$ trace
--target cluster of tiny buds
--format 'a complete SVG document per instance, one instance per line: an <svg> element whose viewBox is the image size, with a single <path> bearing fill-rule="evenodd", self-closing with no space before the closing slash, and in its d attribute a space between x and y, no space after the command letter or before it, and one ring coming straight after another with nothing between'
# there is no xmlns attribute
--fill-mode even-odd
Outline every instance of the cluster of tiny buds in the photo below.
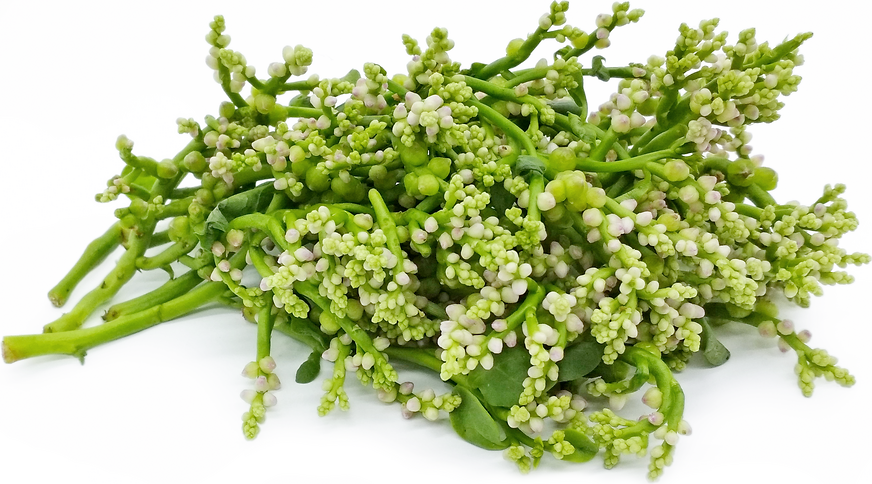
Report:
<svg viewBox="0 0 872 484"><path fill-rule="evenodd" d="M276 365L275 361L271 356L267 356L257 361L250 362L243 368L242 376L255 380L254 389L247 389L242 391L240 395L243 400L250 404L254 401L258 394L262 395L263 406L268 407L273 406L277 403L276 396L270 391L279 389L281 385L279 378L274 372Z"/></svg>
<svg viewBox="0 0 872 484"><path fill-rule="evenodd" d="M437 395L433 389L426 389L418 393L414 393L414 383L409 381L394 386L390 389L377 389L377 395L379 400L385 403L391 403L397 401L401 402L401 411L404 418L410 419L416 414L420 414L429 421L434 421L438 419L440 410L451 411L459 405L461 399L454 394Z"/></svg>
<svg viewBox="0 0 872 484"><path fill-rule="evenodd" d="M807 343L811 338L811 333L807 330L803 330L796 333L794 323L787 318L776 323L773 321L765 321L758 325L758 331L760 335L767 338L771 338L790 335L795 333L800 342ZM779 338L777 343L780 351L787 352L791 349L789 345L783 338Z"/></svg>

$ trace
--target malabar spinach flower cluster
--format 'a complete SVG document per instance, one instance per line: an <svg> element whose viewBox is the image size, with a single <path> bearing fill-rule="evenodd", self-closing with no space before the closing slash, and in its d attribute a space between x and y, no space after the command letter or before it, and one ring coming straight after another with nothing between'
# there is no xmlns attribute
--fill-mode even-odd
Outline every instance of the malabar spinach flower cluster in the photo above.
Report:
<svg viewBox="0 0 872 484"><path fill-rule="evenodd" d="M778 175L751 152L749 125L778 120L783 98L798 88L799 47L811 34L802 34L775 45L756 42L754 30L743 31L733 45L715 20L681 26L674 49L627 66L608 67L589 51L608 47L612 30L639 20L643 13L619 2L585 30L566 24L567 2L554 2L527 37L509 41L505 57L465 68L448 55L455 45L445 29L434 29L423 46L407 35L401 39L410 58L406 72L390 75L373 62L340 78L305 77L314 53L302 45L284 48L263 79L230 44L222 16L210 23L208 64L228 99L200 124L192 118L178 118L178 131L193 138L174 158L159 161L135 153L133 142L122 135L116 144L124 167L97 197L102 203L126 197L130 202L49 296L62 306L75 285L119 245L125 250L103 282L39 335L5 337L1 346L5 362L56 352L83 358L87 349L215 303L238 309L257 326L256 356L242 371L254 383L240 393L250 408L242 415L244 435L254 438L276 398L281 366L269 348L274 331L292 336L311 348L311 355L295 374L298 383L315 381L324 362L330 366L318 414L350 407L344 384L349 372L374 389L381 401L399 403L404 417L448 418L461 437L483 448L501 450L525 472L536 466L543 454L578 463L601 453L608 468L626 454L651 456L649 477L656 478L671 461L678 438L691 432L683 417L684 395L674 376L699 351L715 366L730 356L712 328L729 321L751 324L799 357L796 369L803 394L810 395L817 376L849 387L855 380L824 351L808 347L809 333L780 318L773 301L781 296L803 307L827 285L853 282L842 267L870 262L869 255L846 253L837 242L858 224L842 197L844 185L829 186L810 204L780 204L771 197ZM82 322L140 270L165 269L170 281L148 293L110 307L101 325L81 330ZM410 362L438 373L454 390L441 395L400 380L393 361ZM606 102L591 110L583 83L615 78L618 89ZM629 396L640 391L651 413L628 419L617 414ZM547 38L563 46L531 67L520 67Z"/></svg>

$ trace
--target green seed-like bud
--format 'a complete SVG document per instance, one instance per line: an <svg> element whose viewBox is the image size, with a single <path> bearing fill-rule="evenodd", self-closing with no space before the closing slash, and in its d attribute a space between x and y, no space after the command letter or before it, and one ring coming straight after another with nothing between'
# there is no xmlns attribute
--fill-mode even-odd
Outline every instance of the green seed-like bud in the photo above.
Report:
<svg viewBox="0 0 872 484"><path fill-rule="evenodd" d="M129 208L131 214L141 219L147 217L148 206L147 202L139 198L132 198Z"/></svg>
<svg viewBox="0 0 872 484"><path fill-rule="evenodd" d="M230 119L234 115L236 111L235 105L231 102L222 102L219 108L219 116Z"/></svg>
<svg viewBox="0 0 872 484"><path fill-rule="evenodd" d="M127 215L120 219L121 228L127 230L133 228L138 222L137 217L131 213Z"/></svg>
<svg viewBox="0 0 872 484"><path fill-rule="evenodd" d="M685 180L690 174L689 168L685 162L681 160L672 160L664 164L664 171L667 178L670 182L677 182Z"/></svg>
<svg viewBox="0 0 872 484"><path fill-rule="evenodd" d="M185 169L191 172L196 173L200 173L205 170L207 165L204 156L199 151L194 151L186 155L183 161L183 165Z"/></svg>
<svg viewBox="0 0 872 484"><path fill-rule="evenodd" d="M508 44L506 48L506 53L508 56L512 56L516 54L520 49L524 42L524 40L520 38L512 39Z"/></svg>
<svg viewBox="0 0 872 484"><path fill-rule="evenodd" d="M158 177L166 179L172 178L176 176L179 171L177 166L169 159L165 159L157 164L157 173Z"/></svg>
<svg viewBox="0 0 872 484"><path fill-rule="evenodd" d="M400 144L399 151L400 157L403 163L409 166L415 167L424 165L430 160L427 147L420 143L416 142L410 147Z"/></svg>
<svg viewBox="0 0 872 484"><path fill-rule="evenodd" d="M566 200L567 196L566 186L563 180L552 180L546 185L545 190L553 195L556 202L559 204L565 200Z"/></svg>
<svg viewBox="0 0 872 484"><path fill-rule="evenodd" d="M406 191L409 195L416 196L420 194L418 190L418 176L414 173L407 173L403 179L404 187Z"/></svg>
<svg viewBox="0 0 872 484"><path fill-rule="evenodd" d="M202 187L211 190L216 184L219 178L212 176L210 172L206 171L208 172L204 172L201 178L201 183Z"/></svg>
<svg viewBox="0 0 872 484"><path fill-rule="evenodd" d="M436 195L439 191L439 182L435 175L429 174L424 174L418 178L417 188L420 193L425 196L429 196Z"/></svg>
<svg viewBox="0 0 872 484"><path fill-rule="evenodd" d="M449 176L452 163L450 159L442 157L436 157L431 159L427 166L430 171L437 177L441 179L445 179Z"/></svg>
<svg viewBox="0 0 872 484"><path fill-rule="evenodd" d="M269 94L263 93L259 93L254 96L254 106L257 111L262 114L266 114L270 113L274 106L276 101L275 97Z"/></svg>
<svg viewBox="0 0 872 484"><path fill-rule="evenodd" d="M751 179L751 181L759 186L764 190L768 191L773 190L776 188L778 181L778 175L774 170L768 167L760 167L755 169Z"/></svg>
<svg viewBox="0 0 872 484"><path fill-rule="evenodd" d="M727 180L736 186L745 187L749 186L754 181L750 178L754 175L757 166L750 159L740 158L730 163L727 167Z"/></svg>
<svg viewBox="0 0 872 484"><path fill-rule="evenodd" d="M189 238L191 234L191 229L188 217L186 216L180 216L173 218L168 227L168 233L169 239L173 242L178 242Z"/></svg>
<svg viewBox="0 0 872 484"><path fill-rule="evenodd" d="M319 318L319 322L322 328L326 334L334 334L340 330L341 328L336 319L331 313L327 312L322 312Z"/></svg>
<svg viewBox="0 0 872 484"><path fill-rule="evenodd" d="M305 175L306 185L314 192L324 192L330 188L330 180L329 176L320 172L315 166L306 171Z"/></svg>
<svg viewBox="0 0 872 484"><path fill-rule="evenodd" d="M560 147L551 152L548 157L548 167L559 173L565 171L574 170L576 166L576 157L575 153L571 148L565 147Z"/></svg>
<svg viewBox="0 0 872 484"><path fill-rule="evenodd" d="M580 174L575 174L561 179L564 186L565 199L570 208L580 212L588 208L587 193L590 187L584 176Z"/></svg>
<svg viewBox="0 0 872 484"><path fill-rule="evenodd" d="M587 203L590 207L599 208L603 207L606 203L608 198L605 192L602 188L597 187L593 187L587 190L586 197Z"/></svg>

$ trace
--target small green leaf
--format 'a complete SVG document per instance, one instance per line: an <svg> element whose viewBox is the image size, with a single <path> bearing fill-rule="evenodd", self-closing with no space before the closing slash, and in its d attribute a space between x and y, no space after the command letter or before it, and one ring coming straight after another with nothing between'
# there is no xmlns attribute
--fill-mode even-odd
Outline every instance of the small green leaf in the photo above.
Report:
<svg viewBox="0 0 872 484"><path fill-rule="evenodd" d="M320 371L321 352L316 350L312 352L307 360L301 364L296 373L295 380L298 383L303 384L312 382L318 375Z"/></svg>
<svg viewBox="0 0 872 484"><path fill-rule="evenodd" d="M726 362L731 356L730 352L717 338L706 317L702 318L698 321L702 327L701 343L700 345L703 355L707 362L713 366L719 366Z"/></svg>
<svg viewBox="0 0 872 484"><path fill-rule="evenodd" d="M461 404L449 414L451 424L456 433L469 443L488 450L501 450L508 447L509 443L504 441L501 428L472 392L461 386L456 386L454 390L461 398Z"/></svg>
<svg viewBox="0 0 872 484"><path fill-rule="evenodd" d="M515 203L516 199L511 193L507 191L502 183L496 183L489 190L490 200L488 208L493 210L498 217L503 215L507 209L508 209Z"/></svg>
<svg viewBox="0 0 872 484"><path fill-rule="evenodd" d="M592 126L591 126L580 117L570 113L568 116L573 133L577 136L584 142L589 144L594 142L596 139L596 132Z"/></svg>
<svg viewBox="0 0 872 484"><path fill-rule="evenodd" d="M563 459L572 462L586 462L592 459L598 453L599 449L596 443L595 443L583 433L574 429L566 429L564 432L564 439L575 447L575 453L563 457Z"/></svg>
<svg viewBox="0 0 872 484"><path fill-rule="evenodd" d="M610 75L607 70L604 69L604 63L605 59L601 56L595 56L592 60L592 64L591 68L592 72L596 77L602 81L606 82L610 80Z"/></svg>
<svg viewBox="0 0 872 484"><path fill-rule="evenodd" d="M520 346L512 348L505 348L501 353L494 355L494 366L488 371L479 366L469 374L468 380L472 386L480 391L485 401L491 406L510 407L518 403L519 397L523 390L523 381L527 376L527 372L530 367L530 356L526 349Z"/></svg>
<svg viewBox="0 0 872 484"><path fill-rule="evenodd" d="M272 183L266 183L249 190L234 195L219 202L215 208L209 213L204 226L194 228L202 247L211 247L212 243L219 238L219 232L225 232L229 222L239 216L256 212L262 212L268 207L276 190Z"/></svg>
<svg viewBox="0 0 872 484"><path fill-rule="evenodd" d="M608 383L612 383L624 380L628 378L633 367L630 365L622 361L616 361L611 364L607 364L603 362L599 362L597 367L591 372L591 376L599 376Z"/></svg>
<svg viewBox="0 0 872 484"><path fill-rule="evenodd" d="M584 377L594 370L600 364L604 350L604 346L596 341L583 341L566 348L563 359L558 363L558 381L572 381Z"/></svg>
<svg viewBox="0 0 872 484"><path fill-rule="evenodd" d="M530 155L520 155L517 160L515 166L515 170L518 175L525 177L531 174L536 173L542 175L544 175L546 168L545 162L536 156Z"/></svg>
<svg viewBox="0 0 872 484"><path fill-rule="evenodd" d="M316 324L307 319L302 319L289 315L287 324L290 331L294 336L308 345L315 351L322 353L329 345L330 338L321 332Z"/></svg>

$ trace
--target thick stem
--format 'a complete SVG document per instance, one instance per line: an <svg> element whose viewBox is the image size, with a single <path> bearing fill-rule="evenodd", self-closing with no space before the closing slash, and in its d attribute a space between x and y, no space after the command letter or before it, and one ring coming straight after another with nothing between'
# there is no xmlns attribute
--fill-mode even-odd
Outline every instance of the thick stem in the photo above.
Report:
<svg viewBox="0 0 872 484"><path fill-rule="evenodd" d="M528 37L518 49L517 51L512 54L501 58L474 72L475 77L481 79L488 79L501 72L519 65L523 62L531 55L533 51L545 37L547 30L538 27L535 32Z"/></svg>
<svg viewBox="0 0 872 484"><path fill-rule="evenodd" d="M404 271L402 262L405 260L397 232L396 224L394 223L392 215L378 191L372 188L369 192L369 199L373 207L377 223L385 235L387 247L397 259L397 266L398 270L393 271L396 273Z"/></svg>
<svg viewBox="0 0 872 484"><path fill-rule="evenodd" d="M257 337L257 362L270 355L271 343L271 336L275 323L275 315L272 314L273 305L268 303L258 312L257 319L257 324L258 328Z"/></svg>
<svg viewBox="0 0 872 484"><path fill-rule="evenodd" d="M632 171L645 168L647 163L667 158L671 158L676 156L672 150L663 150L655 152L641 155L626 159L611 162L595 161L590 158L579 159L576 164L577 170L607 173L623 172Z"/></svg>
<svg viewBox="0 0 872 484"><path fill-rule="evenodd" d="M155 256L149 257L143 256L136 259L136 268L143 270L151 270L160 268L168 265L192 251L197 245L197 238L192 238L187 240L183 240L175 243Z"/></svg>
<svg viewBox="0 0 872 484"><path fill-rule="evenodd" d="M120 288L131 278L136 271L136 261L145 251L149 245L149 241L155 224L145 221L141 232L137 234L131 234L128 244L128 248L118 261L116 265L99 286L93 289L80 300L70 312L66 313L53 322L46 325L43 329L45 333L61 332L73 330L81 326L86 318L100 305L115 295Z"/></svg>
<svg viewBox="0 0 872 484"><path fill-rule="evenodd" d="M90 243L82 255L73 267L56 286L49 291L48 296L53 305L59 307L63 306L71 293L80 281L106 258L112 251L120 245L122 234L120 222L116 222L102 235Z"/></svg>
<svg viewBox="0 0 872 484"><path fill-rule="evenodd" d="M481 117L500 129L508 136L516 140L527 152L527 154L535 156L537 149L530 139L523 130L492 108L481 102L472 98L467 101L468 104L477 108L478 113Z"/></svg>
<svg viewBox="0 0 872 484"><path fill-rule="evenodd" d="M140 296L111 306L103 316L104 320L109 321L117 318L123 315L139 312L181 296L188 292L204 281L198 274L196 270L191 270L183 275L170 280L158 288Z"/></svg>
<svg viewBox="0 0 872 484"><path fill-rule="evenodd" d="M10 336L5 337L2 342L2 354L4 362L9 363L32 357L53 354L62 354L75 356L83 361L86 351L91 348L138 332L187 314L220 296L226 289L222 283L210 282L182 296L146 310L124 316L98 326L56 333L48 333L32 335Z"/></svg>

